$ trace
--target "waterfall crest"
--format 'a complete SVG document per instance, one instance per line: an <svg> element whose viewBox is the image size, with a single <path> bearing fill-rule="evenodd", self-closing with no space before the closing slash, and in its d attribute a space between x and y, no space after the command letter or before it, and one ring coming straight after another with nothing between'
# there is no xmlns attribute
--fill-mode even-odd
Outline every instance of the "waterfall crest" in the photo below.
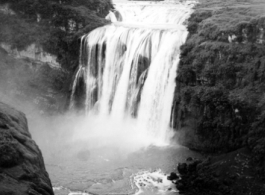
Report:
<svg viewBox="0 0 265 195"><path fill-rule="evenodd" d="M180 46L185 42L187 35L187 31L183 23L188 18L191 13L194 2L187 2L175 4L160 4L150 5L152 3L116 4L116 15L113 11L106 17L114 23L101 27L82 37L81 42L79 66L74 78L70 103L70 108L83 108L89 116L91 114L101 117L108 117L112 120L121 121L127 118L135 118L138 133L145 137L149 137L151 144L163 144L167 143L171 135L169 126L175 85L175 81L180 51Z"/></svg>

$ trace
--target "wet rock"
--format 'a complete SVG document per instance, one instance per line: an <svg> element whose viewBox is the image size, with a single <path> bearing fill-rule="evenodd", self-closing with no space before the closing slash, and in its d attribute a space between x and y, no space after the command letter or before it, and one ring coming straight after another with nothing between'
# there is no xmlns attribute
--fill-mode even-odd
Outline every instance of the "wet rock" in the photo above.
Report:
<svg viewBox="0 0 265 195"><path fill-rule="evenodd" d="M182 191L186 189L186 188L183 182L181 181L180 181L176 183L176 186L179 191Z"/></svg>
<svg viewBox="0 0 265 195"><path fill-rule="evenodd" d="M17 145L14 143L2 143L0 146L0 154L1 152L0 161L0 166L3 167L8 168L17 165L19 162L19 157L20 159L19 153L16 149Z"/></svg>
<svg viewBox="0 0 265 195"><path fill-rule="evenodd" d="M184 175L185 174L187 173L187 164L185 163L180 163L177 168L179 173Z"/></svg>
<svg viewBox="0 0 265 195"><path fill-rule="evenodd" d="M188 172L192 172L196 171L197 165L197 163L195 162L190 164L187 166L187 168Z"/></svg>
<svg viewBox="0 0 265 195"><path fill-rule="evenodd" d="M202 161L198 160L186 165L183 163L178 165L178 170L180 170L180 175L181 179L176 181L176 186L180 193L180 194L191 195L195 194L212 195L219 195L223 194L230 195L246 195L251 194L256 195L265 194L265 191L263 187L263 183L256 178L256 180L252 180L246 179L250 177L240 177L237 171L244 167L237 158L240 151L242 158L248 158L247 150L243 148L239 150L233 151L227 154L215 155ZM246 171L239 174L242 175L251 175L254 177L252 170L254 170L250 168Z"/></svg>
<svg viewBox="0 0 265 195"><path fill-rule="evenodd" d="M28 130L27 122L26 118L24 114L2 103L0 103L0 154L0 195L54 195L52 188L50 180L48 174L45 169L43 158L41 152L35 142L31 138L31 136Z"/></svg>
<svg viewBox="0 0 265 195"><path fill-rule="evenodd" d="M168 175L167 179L172 181L173 180L177 180L179 178L177 174L173 172L171 172L169 176Z"/></svg>

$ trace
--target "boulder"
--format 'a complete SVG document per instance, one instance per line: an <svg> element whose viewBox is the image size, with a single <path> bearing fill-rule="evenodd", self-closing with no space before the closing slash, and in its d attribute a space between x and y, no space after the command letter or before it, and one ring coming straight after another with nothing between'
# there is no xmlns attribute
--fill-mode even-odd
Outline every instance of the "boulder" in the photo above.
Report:
<svg viewBox="0 0 265 195"><path fill-rule="evenodd" d="M182 175L188 174L187 173L188 169L187 168L187 164L185 163L179 163L178 168L177 166L178 172Z"/></svg>
<svg viewBox="0 0 265 195"><path fill-rule="evenodd" d="M24 114L12 108L7 105L0 102L0 172L0 195L7 195L53 195L52 186L47 172L46 171L41 151L36 144L32 139L28 129L27 120Z"/></svg>
<svg viewBox="0 0 265 195"><path fill-rule="evenodd" d="M171 172L169 176L168 175L167 179L172 181L173 180L177 180L179 178L177 174L173 172Z"/></svg>

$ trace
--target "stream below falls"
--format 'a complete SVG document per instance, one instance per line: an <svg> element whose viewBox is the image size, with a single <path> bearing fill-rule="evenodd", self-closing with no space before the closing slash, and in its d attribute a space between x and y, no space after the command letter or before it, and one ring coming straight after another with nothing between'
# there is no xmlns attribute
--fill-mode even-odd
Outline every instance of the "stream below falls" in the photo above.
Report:
<svg viewBox="0 0 265 195"><path fill-rule="evenodd" d="M176 172L176 165L180 162L185 162L188 157L192 156L194 157L199 156L186 148L174 146L161 147L151 146L147 148L137 151L126 156L122 156L117 148L104 147L91 150L82 150L74 154L72 158L62 160L54 158L46 161L46 167L52 181L54 188L55 195L67 195L74 194L78 195L93 194L132 194L153 195L166 194L164 195L178 194L174 184L170 181L166 179L170 172Z"/></svg>

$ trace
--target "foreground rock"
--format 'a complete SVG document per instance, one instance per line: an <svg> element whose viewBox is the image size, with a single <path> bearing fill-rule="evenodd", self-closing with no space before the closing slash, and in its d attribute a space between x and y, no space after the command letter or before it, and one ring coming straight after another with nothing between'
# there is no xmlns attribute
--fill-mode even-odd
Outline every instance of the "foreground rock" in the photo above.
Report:
<svg viewBox="0 0 265 195"><path fill-rule="evenodd" d="M204 195L247 195L251 194L254 195L258 195L265 194L264 181L263 183L262 179L255 174L251 165L251 153L247 148L243 148L226 154L221 155L213 156L202 161L199 160L187 161L187 163L182 163L178 165L178 171L182 179L177 180L176 185L177 188L180 192L180 194L189 195L199 194Z"/></svg>
<svg viewBox="0 0 265 195"><path fill-rule="evenodd" d="M0 173L0 195L54 195L52 188L50 180L48 174L45 169L44 163L41 152L35 142L31 138L31 136L29 132L26 118L24 114L0 102Z"/></svg>

